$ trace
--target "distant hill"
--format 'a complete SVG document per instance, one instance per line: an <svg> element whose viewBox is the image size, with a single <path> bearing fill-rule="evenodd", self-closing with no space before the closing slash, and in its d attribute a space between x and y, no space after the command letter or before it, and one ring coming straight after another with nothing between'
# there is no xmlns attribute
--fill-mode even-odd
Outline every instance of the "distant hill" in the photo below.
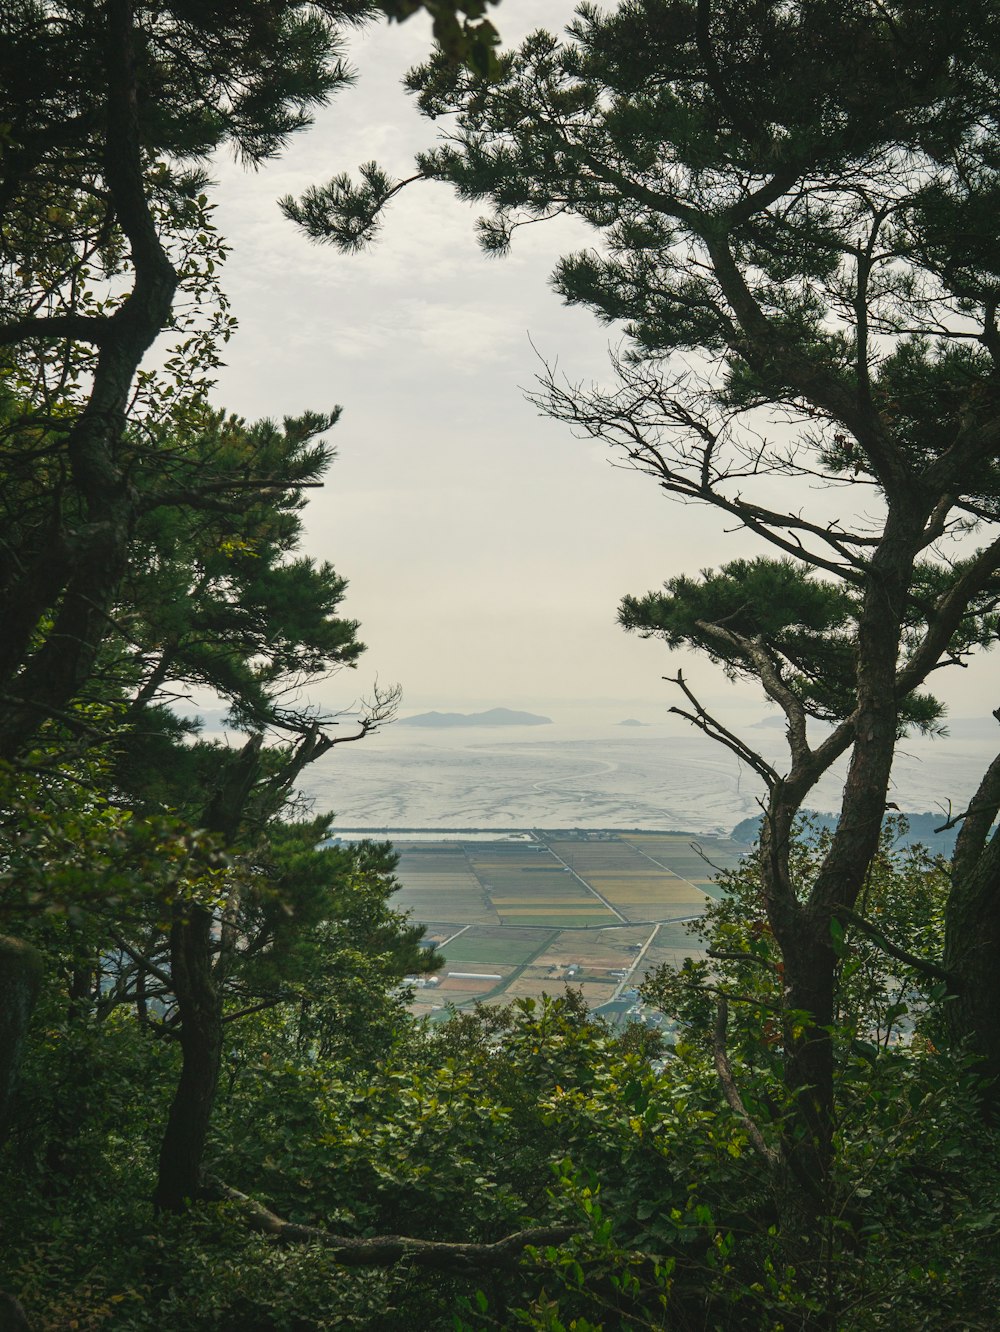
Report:
<svg viewBox="0 0 1000 1332"><path fill-rule="evenodd" d="M919 842L935 853L951 856L958 833L957 826L942 832L936 832L947 819L942 813L916 813L906 812L905 816L910 830L895 843L896 849L904 849ZM758 837L762 816L758 815L744 820L737 824L730 835L734 841L749 844L755 841ZM804 815L811 820L816 830L823 829L831 831L837 827L837 818L834 814L803 811Z"/></svg>
<svg viewBox="0 0 1000 1332"><path fill-rule="evenodd" d="M634 718L627 718L618 723L619 726L637 727L646 725L648 724Z"/></svg>
<svg viewBox="0 0 1000 1332"><path fill-rule="evenodd" d="M945 717L943 722L944 730L942 738L958 740L988 741L998 736L996 721L992 716L978 718L958 717ZM750 725L750 729L787 730L787 720L782 714L772 714ZM811 726L824 733L832 728L831 724L812 721Z"/></svg>
<svg viewBox="0 0 1000 1332"><path fill-rule="evenodd" d="M399 719L398 724L437 728L483 726L517 726L551 724L551 718L524 712L499 707L482 712L469 714L455 713L444 713L433 711Z"/></svg>

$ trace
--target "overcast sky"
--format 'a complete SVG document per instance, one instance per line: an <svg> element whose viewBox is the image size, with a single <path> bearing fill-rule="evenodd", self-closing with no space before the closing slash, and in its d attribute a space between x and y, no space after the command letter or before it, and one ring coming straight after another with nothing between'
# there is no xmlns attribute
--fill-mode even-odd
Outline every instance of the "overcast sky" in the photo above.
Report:
<svg viewBox="0 0 1000 1332"><path fill-rule="evenodd" d="M615 622L620 596L654 589L673 574L716 565L756 549L710 511L672 503L649 479L613 466L601 445L575 440L566 427L540 417L522 395L539 366L531 342L573 380L610 379L606 352L618 338L585 310L565 308L547 282L558 256L592 241L583 225L562 221L520 231L508 259L485 258L474 241L475 210L459 202L446 186L419 183L394 203L375 249L352 257L308 242L282 217L274 200L374 158L399 178L411 174L413 153L433 141L433 129L399 87L403 72L430 50L426 24L417 18L402 26L377 25L352 42L351 57L359 76L275 164L250 177L226 162L216 166L219 227L234 247L224 278L240 327L220 376L216 401L250 419L343 405L344 417L329 437L339 453L324 490L309 501L308 553L331 561L351 583L345 612L360 620L368 649L357 670L326 685L319 701L334 708L369 690L373 678L403 684L403 714L431 709L469 711L498 705L544 712L561 721L659 719L675 697L660 677L682 665L713 706L749 720L766 712L758 690L734 690L713 668L622 632ZM564 0L503 0L495 18L508 45L536 26L560 27L572 14ZM958 716L995 706L983 668L952 686Z"/></svg>

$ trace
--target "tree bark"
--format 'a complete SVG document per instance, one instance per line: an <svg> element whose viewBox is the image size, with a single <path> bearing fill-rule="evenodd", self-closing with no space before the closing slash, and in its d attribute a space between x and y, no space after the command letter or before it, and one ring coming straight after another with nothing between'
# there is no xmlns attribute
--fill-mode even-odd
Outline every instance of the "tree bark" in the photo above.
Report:
<svg viewBox="0 0 1000 1332"><path fill-rule="evenodd" d="M1000 841L995 834L988 848L967 875L953 883L946 914L945 968L953 978L954 996L946 1007L951 1035L957 1045L965 1042L982 1061L982 1071L991 1082L986 1096L992 1113L1000 1116Z"/></svg>
<svg viewBox="0 0 1000 1332"><path fill-rule="evenodd" d="M791 1178L817 1206L823 1205L831 1163L835 1122L833 1029L837 956L831 931L834 921L854 908L878 846L896 741L898 708L896 693L901 617L924 527L924 513L903 499L887 516L883 539L869 566L857 637L857 705L848 723L852 733L851 755L838 823L828 852L802 898L791 879L789 860L792 823L806 796L828 764L802 743L793 746L793 766L788 778L773 784L761 838L761 869L766 911L783 959L784 1082L791 1101L791 1117L784 1144Z"/></svg>
<svg viewBox="0 0 1000 1332"><path fill-rule="evenodd" d="M950 1036L956 1046L965 1045L982 1060L981 1070L987 1078L986 1107L991 1117L1000 1117L1000 833L990 830L1000 808L1000 755L989 767L963 821L952 862L952 885L946 909L944 967L949 976L952 995L945 1009Z"/></svg>
<svg viewBox="0 0 1000 1332"><path fill-rule="evenodd" d="M171 963L174 991L181 1017L182 1071L170 1109L159 1158L159 1174L153 1202L160 1210L181 1211L200 1194L202 1163L218 1084L222 1052L222 999L212 973L212 912L194 903L176 904L171 934Z"/></svg>
<svg viewBox="0 0 1000 1332"><path fill-rule="evenodd" d="M159 1158L159 1172L153 1203L162 1210L180 1212L201 1193L203 1160L221 1068L223 1041L223 993L215 974L213 939L215 920L212 910L190 900L175 903L171 937L171 976L181 1024L182 1071L171 1106ZM262 737L254 736L226 769L205 814L205 826L231 843L236 837L255 781L259 774Z"/></svg>
<svg viewBox="0 0 1000 1332"><path fill-rule="evenodd" d="M785 1086L792 1102L792 1132L787 1136L785 1153L793 1178L809 1197L821 1204L826 1195L827 1180L831 1162L834 1115L833 1047L831 1032L834 1015L834 978L836 959L823 915L802 909L790 929L785 929L782 950L784 960L783 1037L785 1056Z"/></svg>
<svg viewBox="0 0 1000 1332"><path fill-rule="evenodd" d="M84 506L85 521L75 534L61 529L23 572L19 594L12 597L0 661L5 693L0 709L0 757L17 757L47 715L71 702L92 670L125 569L138 501L123 468L120 453L126 426L126 409L135 374L148 348L169 321L178 277L160 240L145 192L139 122L134 23L129 0L108 0L105 65L107 84L104 173L120 226L128 241L135 274L132 290L121 306L90 335L100 348L89 401L70 431L67 448L73 484ZM39 619L58 601L54 623L41 648L31 650ZM52 336L42 320L24 330L23 338Z"/></svg>
<svg viewBox="0 0 1000 1332"><path fill-rule="evenodd" d="M467 1242L435 1241L396 1235L365 1237L341 1236L316 1226L288 1222L249 1196L219 1181L214 1181L210 1188L211 1195L239 1205L251 1228L273 1237L280 1243L317 1245L332 1253L339 1265L355 1267L386 1267L405 1261L418 1267L447 1272L470 1273L519 1266L527 1245L541 1247L562 1243L578 1232L573 1226L548 1226L521 1230L494 1242Z"/></svg>
<svg viewBox="0 0 1000 1332"><path fill-rule="evenodd" d="M31 946L21 941L5 937L0 939L0 1144L4 1141L9 1130L9 1118L15 1090L17 1074L31 1016L40 988L42 976L42 962L39 953Z"/></svg>
<svg viewBox="0 0 1000 1332"><path fill-rule="evenodd" d="M21 1303L8 1294L0 1292L0 1332L32 1332Z"/></svg>

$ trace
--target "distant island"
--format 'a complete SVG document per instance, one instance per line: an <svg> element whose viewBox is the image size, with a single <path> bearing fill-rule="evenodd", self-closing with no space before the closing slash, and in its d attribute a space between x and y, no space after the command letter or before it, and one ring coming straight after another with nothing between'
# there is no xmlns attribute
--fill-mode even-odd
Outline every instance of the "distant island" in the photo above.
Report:
<svg viewBox="0 0 1000 1332"><path fill-rule="evenodd" d="M482 712L469 714L455 713L444 713L433 711L408 717L399 718L398 724L440 728L448 727L495 726L516 726L552 724L551 718L524 712L499 707Z"/></svg>
<svg viewBox="0 0 1000 1332"><path fill-rule="evenodd" d="M648 724L634 718L627 718L618 723L619 726L637 727L646 725Z"/></svg>

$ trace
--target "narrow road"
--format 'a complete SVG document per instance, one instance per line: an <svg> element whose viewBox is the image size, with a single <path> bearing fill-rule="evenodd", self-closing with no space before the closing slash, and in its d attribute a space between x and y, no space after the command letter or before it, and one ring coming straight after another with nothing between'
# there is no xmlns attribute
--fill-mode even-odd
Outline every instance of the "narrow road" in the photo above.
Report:
<svg viewBox="0 0 1000 1332"><path fill-rule="evenodd" d="M439 950L443 948L466 931L471 928L471 923L456 930L453 934L436 946Z"/></svg>
<svg viewBox="0 0 1000 1332"><path fill-rule="evenodd" d="M659 868L669 873L683 882L687 883L693 888L704 895L710 900L714 900L711 894L707 893L705 889L694 883L690 880L680 875L669 866L663 863L640 848L632 843L630 843L634 850Z"/></svg>
<svg viewBox="0 0 1000 1332"><path fill-rule="evenodd" d="M554 851L549 843L543 842L549 852L557 862L563 866L564 870L568 870L585 889L596 898L624 924L631 923L628 918L612 905L610 901L578 874L576 870Z"/></svg>
<svg viewBox="0 0 1000 1332"><path fill-rule="evenodd" d="M622 978L612 993L611 1000L618 1000L623 990L631 984L634 973L638 970L647 952L661 929L661 924L657 923L639 952L629 967L626 976Z"/></svg>

